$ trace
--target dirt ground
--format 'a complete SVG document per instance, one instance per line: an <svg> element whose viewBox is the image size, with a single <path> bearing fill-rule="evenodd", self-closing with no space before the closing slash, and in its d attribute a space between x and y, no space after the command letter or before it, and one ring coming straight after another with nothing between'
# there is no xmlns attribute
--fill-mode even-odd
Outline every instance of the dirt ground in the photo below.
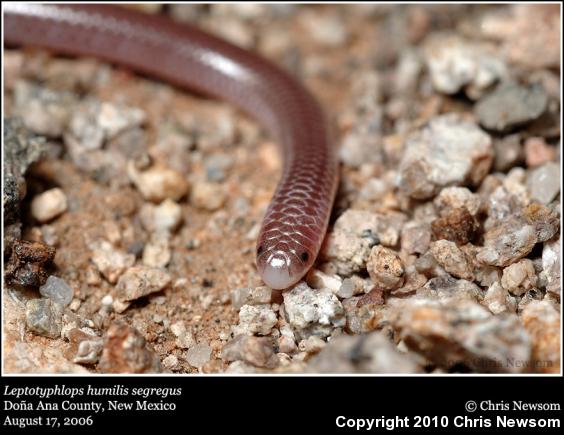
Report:
<svg viewBox="0 0 564 435"><path fill-rule="evenodd" d="M333 336L385 331L421 372L481 371L463 360L451 364L422 350L401 322L369 327L331 326L338 330L317 345L294 329L296 343L306 340L294 353L279 351L283 327L293 323L282 315L283 293L273 291L269 303L278 318L272 332L249 334L273 339L280 364L253 363L250 358L226 358L223 349L237 334L240 312L232 300L234 289L261 287L261 280L254 266L255 242L260 222L277 182L281 163L275 144L260 126L230 105L195 95L92 59L68 59L35 50L5 49L4 117L23 119L23 128L42 139L42 156L25 171L26 192L15 222L5 222L5 275L15 267L12 249L20 238L56 248L51 266L47 260L42 285L49 274L60 278L72 288L72 298L59 321L60 336L54 337L30 327L29 300L42 298L38 288L9 277L3 291L4 371L10 373L34 372L77 373L133 372L222 373L239 360L246 362L231 371L302 371ZM473 193L492 195L485 182L448 182L430 196L418 197L398 181L409 135L442 114L460 113L489 133L492 145L486 172L505 180L513 167L525 168L520 184L541 164L560 161L560 125L537 126L535 114L504 129L487 128L474 107L500 83L514 80L522 84L539 83L549 101L546 111L560 112L560 60L551 53L531 57L531 48L510 29L528 25L519 6L390 5L246 6L216 4L209 6L177 6L145 11L171 15L174 19L187 20L266 57L295 74L318 97L333 123L342 155L341 183L332 223L350 208L383 214L400 213L406 220L417 220L444 186L468 186ZM467 44L484 45L488 58L459 73L441 65L447 78L432 70L432 54L441 52L445 40L452 37L452 50L464 50ZM559 212L550 239L543 239L523 257L535 264L534 287L540 295L531 298L553 306L560 325L559 277L556 291L549 290L551 278L542 263L544 246L559 235ZM164 284L124 302L122 294L129 268L141 266L162 270ZM64 210L44 219L33 206L33 199L55 187L63 191L66 203ZM478 303L498 315L483 299L494 283L466 277L441 264L451 275L477 285ZM560 336L540 337L529 328L532 352L557 352L554 344ZM389 245L400 254L406 270L428 250L406 252L405 239ZM153 194L144 192L146 168L157 179L170 176L172 184ZM545 20L547 30L536 36L539 46L552 44L551 21L543 12L529 12L529 20ZM491 212L476 218L481 230L471 242L481 249ZM517 134L516 158L507 155L511 148L497 145ZM80 342L91 342L94 356L80 360ZM365 263L358 277L379 285ZM542 205L558 211L560 192ZM465 54L453 54L454 67L464 69ZM494 267L499 276L520 257ZM317 266L330 275L330 255ZM516 307L525 295L508 291ZM134 342L134 356L127 355L127 342ZM530 138L537 138L541 145L525 145ZM392 187L378 188L379 178ZM154 210L166 200L170 208ZM418 288L423 288L431 277L426 275ZM337 298L347 311L346 298ZM348 274L337 271L341 282Z"/></svg>

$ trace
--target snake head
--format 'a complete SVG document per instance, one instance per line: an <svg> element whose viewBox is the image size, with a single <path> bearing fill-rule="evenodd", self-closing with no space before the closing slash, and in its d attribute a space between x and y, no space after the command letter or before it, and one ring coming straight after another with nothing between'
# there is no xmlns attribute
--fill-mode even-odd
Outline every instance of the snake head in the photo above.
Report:
<svg viewBox="0 0 564 435"><path fill-rule="evenodd" d="M256 266L265 284L273 289L286 289L299 281L307 272L312 265L314 260L313 255L306 250L303 246L298 246L297 249L290 247L285 243L276 243L276 245L268 247L265 243L260 243L257 249Z"/></svg>

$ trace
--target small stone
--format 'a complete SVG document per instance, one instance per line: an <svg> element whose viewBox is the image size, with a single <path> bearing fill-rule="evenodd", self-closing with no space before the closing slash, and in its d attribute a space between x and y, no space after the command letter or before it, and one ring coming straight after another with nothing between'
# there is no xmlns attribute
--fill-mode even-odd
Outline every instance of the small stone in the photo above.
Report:
<svg viewBox="0 0 564 435"><path fill-rule="evenodd" d="M490 265L503 267L507 266L525 256L532 250L537 241L537 237L535 229L532 225L527 225L517 219L509 219L492 229L486 232L484 236L484 247L480 249L476 257L478 261Z"/></svg>
<svg viewBox="0 0 564 435"><path fill-rule="evenodd" d="M343 280L341 285L335 294L340 298L343 299L349 298L355 295L364 293L365 288L363 279L357 279L353 278L346 278Z"/></svg>
<svg viewBox="0 0 564 435"><path fill-rule="evenodd" d="M406 139L405 150L400 166L400 175L399 186L404 193L415 199L429 199L436 195L444 187L469 183L475 185L479 184L489 170L493 161L492 139L473 123L465 120L455 114L446 114L433 118L428 125L412 134Z"/></svg>
<svg viewBox="0 0 564 435"><path fill-rule="evenodd" d="M197 343L192 333L188 331L183 321L179 321L172 324L170 328L172 332L177 338L175 342L177 347L183 349L187 349L192 347Z"/></svg>
<svg viewBox="0 0 564 435"><path fill-rule="evenodd" d="M38 287L45 283L49 275L48 271L52 265L56 250L54 248L39 242L31 242L17 239L13 241L11 249L11 256L5 266L5 278L8 283L13 284Z"/></svg>
<svg viewBox="0 0 564 435"><path fill-rule="evenodd" d="M547 108L548 98L542 86L538 85L527 87L516 84L509 83L500 85L491 93L480 99L474 108L474 112L481 125L490 130L501 132L523 125L540 117Z"/></svg>
<svg viewBox="0 0 564 435"><path fill-rule="evenodd" d="M451 209L465 208L473 217L478 215L482 209L482 202L480 196L471 192L467 187L447 187L442 189L438 196L434 199L434 204L439 211L441 215L447 215Z"/></svg>
<svg viewBox="0 0 564 435"><path fill-rule="evenodd" d="M494 162L494 170L498 172L505 172L521 163L524 159L524 153L522 148L519 134L505 135L501 138L494 140L495 159Z"/></svg>
<svg viewBox="0 0 564 435"><path fill-rule="evenodd" d="M316 289L320 289L325 288L330 290L336 294L340 288L342 283L341 278L337 275L329 275L324 273L312 267L306 276L306 281L308 285L312 288Z"/></svg>
<svg viewBox="0 0 564 435"><path fill-rule="evenodd" d="M537 242L543 242L550 239L559 231L560 225L560 216L559 207L554 205L544 206L535 202L522 209L521 214L517 216L524 219L522 220L528 224L531 224L535 229L537 237Z"/></svg>
<svg viewBox="0 0 564 435"><path fill-rule="evenodd" d="M425 222L411 221L404 225L401 235L401 246L402 250L409 254L422 254L427 252L431 238L431 228L429 224Z"/></svg>
<svg viewBox="0 0 564 435"><path fill-rule="evenodd" d="M278 359L274 352L271 339L266 337L257 337L242 335L237 335L235 338L225 345L222 351L222 359L229 362L234 361L242 361L257 367L275 368L278 364Z"/></svg>
<svg viewBox="0 0 564 435"><path fill-rule="evenodd" d="M293 329L295 334L302 339L312 335L316 335L322 337L326 337L330 335L334 328L344 326L346 322L342 305L337 298L330 290L326 289L313 290L309 287L305 283L301 282L289 291L283 293L284 303L284 310L288 323Z"/></svg>
<svg viewBox="0 0 564 435"><path fill-rule="evenodd" d="M501 285L513 295L520 296L537 285L537 278L533 262L528 259L523 259L510 265L503 270L503 275L501 281Z"/></svg>
<svg viewBox="0 0 564 435"><path fill-rule="evenodd" d="M133 265L135 261L135 256L122 251L113 247L109 242L102 240L91 243L89 246L92 252L91 259L100 272L110 283L115 284L120 276L125 270Z"/></svg>
<svg viewBox="0 0 564 435"><path fill-rule="evenodd" d="M210 360L212 352L212 348L207 344L197 344L192 347L186 352L186 360L192 367L200 368Z"/></svg>
<svg viewBox="0 0 564 435"><path fill-rule="evenodd" d="M129 178L141 193L145 199L159 203L167 199L177 201L188 193L189 187L188 183L184 176L178 171L162 166L156 165L144 171L138 171L133 162L129 162L127 168Z"/></svg>
<svg viewBox="0 0 564 435"><path fill-rule="evenodd" d="M147 347L145 340L139 331L132 327L122 323L114 323L109 327L104 340L104 346L98 367L102 373L157 373L162 371L159 358Z"/></svg>
<svg viewBox="0 0 564 435"><path fill-rule="evenodd" d="M531 198L538 201L543 204L548 204L553 200L560 191L560 185L561 181L560 176L560 167L558 163L552 162L548 162L530 172L527 178L527 187L531 195Z"/></svg>
<svg viewBox="0 0 564 435"><path fill-rule="evenodd" d="M449 275L444 275L433 278L426 282L424 286L417 290L417 296L420 298L424 298L444 300L467 300L478 301L482 299L482 291L477 285L470 281L463 279L456 279Z"/></svg>
<svg viewBox="0 0 564 435"><path fill-rule="evenodd" d="M65 212L67 209L67 198L63 191L59 188L54 188L44 192L41 194L34 197L31 203L31 212L33 217L38 221L43 223L49 221Z"/></svg>
<svg viewBox="0 0 564 435"><path fill-rule="evenodd" d="M418 373L422 371L416 359L413 355L400 352L394 344L379 331L359 336L342 335L333 339L316 355L309 362L306 369L310 373Z"/></svg>
<svg viewBox="0 0 564 435"><path fill-rule="evenodd" d="M477 372L518 373L530 371L531 345L529 337L516 315L504 313L494 316L484 307L474 301L450 299L439 301L409 299L394 305L389 317L391 323L399 338L404 341L408 348L418 352L440 367L448 369L458 364L462 364Z"/></svg>
<svg viewBox="0 0 564 435"><path fill-rule="evenodd" d="M299 15L303 18L302 22L310 36L317 42L329 47L338 47L343 45L347 40L349 35L340 15L333 13L321 13L320 11L306 10L303 15Z"/></svg>
<svg viewBox="0 0 564 435"><path fill-rule="evenodd" d="M169 239L167 235L162 233L155 233L149 242L144 246L142 256L142 262L144 266L155 268L163 268L168 265L172 257L172 252L171 252Z"/></svg>
<svg viewBox="0 0 564 435"><path fill-rule="evenodd" d="M74 293L72 288L62 279L52 275L53 276L49 276L45 284L41 286L39 290L41 295L59 304L64 307L70 304L73 298Z"/></svg>
<svg viewBox="0 0 564 435"><path fill-rule="evenodd" d="M405 269L402 261L398 254L391 249L380 246L374 246L371 251L367 264L367 270L372 280L377 287L383 290L391 290L400 287L404 281L404 275Z"/></svg>
<svg viewBox="0 0 564 435"><path fill-rule="evenodd" d="M166 199L161 204L157 206L147 203L143 204L139 214L143 225L149 232L166 233L172 233L178 226L182 219L182 210L179 204L170 199Z"/></svg>
<svg viewBox="0 0 564 435"><path fill-rule="evenodd" d="M239 323L236 327L239 334L256 335L268 335L277 322L277 317L270 304L263 304L259 305L244 305L240 308L239 315Z"/></svg>
<svg viewBox="0 0 564 435"><path fill-rule="evenodd" d="M324 340L319 337L315 336L311 336L299 342L298 348L300 351L310 353L308 354L313 354L317 353L323 349L327 344Z"/></svg>
<svg viewBox="0 0 564 435"><path fill-rule="evenodd" d="M504 62L494 55L494 51L489 46L472 42L455 35L438 34L433 37L429 38L425 45L424 54L434 88L441 93L454 94L464 88L467 95L474 99L482 95L485 90L507 74Z"/></svg>
<svg viewBox="0 0 564 435"><path fill-rule="evenodd" d="M31 84L22 80L18 80L15 85L14 90L14 114L20 116L26 127L35 133L53 138L60 137L67 126L70 116L76 105L76 97L71 92L57 92L38 85Z"/></svg>
<svg viewBox="0 0 564 435"><path fill-rule="evenodd" d="M539 137L531 137L526 139L524 144L525 160L528 168L536 167L548 162L556 160L556 153L555 148L547 144L543 138Z"/></svg>
<svg viewBox="0 0 564 435"><path fill-rule="evenodd" d="M170 370L177 370L180 366L178 358L174 355L169 355L162 360L162 365L166 368Z"/></svg>
<svg viewBox="0 0 564 435"><path fill-rule="evenodd" d="M488 289L483 299L482 304L488 308L493 314L499 314L504 312L515 313L517 308L517 303L515 298L509 294L507 290L501 286L499 282L494 282Z"/></svg>
<svg viewBox="0 0 564 435"><path fill-rule="evenodd" d="M278 339L278 345L280 352L291 355L298 352L298 349L294 340L285 335L281 335Z"/></svg>
<svg viewBox="0 0 564 435"><path fill-rule="evenodd" d="M61 336L62 322L63 306L49 299L31 299L26 304L26 325L28 329L35 334L45 336L51 338L57 338Z"/></svg>
<svg viewBox="0 0 564 435"><path fill-rule="evenodd" d="M474 280L473 269L473 265L462 250L453 242L446 240L440 240L431 243L430 251L440 266L444 268L444 270L453 276L459 278L470 280Z"/></svg>
<svg viewBox="0 0 564 435"><path fill-rule="evenodd" d="M201 181L194 183L190 197L190 201L192 205L198 208L210 211L215 211L222 207L227 199L224 187L222 184Z"/></svg>
<svg viewBox="0 0 564 435"><path fill-rule="evenodd" d="M70 359L75 363L79 364L90 365L98 363L102 353L104 343L102 338L87 332L82 329L74 328L69 331L68 336L70 342L72 343L70 351Z"/></svg>
<svg viewBox="0 0 564 435"><path fill-rule="evenodd" d="M561 367L561 351L560 346L561 324L560 312L555 309L551 303L544 301L532 301L524 309L522 315L522 321L532 340L532 363L533 371L540 373L560 373Z"/></svg>
<svg viewBox="0 0 564 435"><path fill-rule="evenodd" d="M137 299L162 290L170 284L171 278L167 272L161 269L142 266L135 266L127 269L120 277L116 286L117 291L116 296L121 302L130 302Z"/></svg>
<svg viewBox="0 0 564 435"><path fill-rule="evenodd" d="M477 222L465 207L450 209L444 216L433 221L431 225L433 235L436 240L447 240L455 243L458 245L464 245L474 240L478 234L479 226Z"/></svg>
<svg viewBox="0 0 564 435"><path fill-rule="evenodd" d="M542 278L546 281L546 291L560 298L561 290L561 238L560 235L553 240L544 243L542 254L542 267L543 269L541 273Z"/></svg>
<svg viewBox="0 0 564 435"><path fill-rule="evenodd" d="M348 276L365 268L373 246L380 244L391 247L395 246L399 240L401 228L406 220L406 215L399 213L382 214L359 210L348 209L337 219L322 248L322 257L336 266L336 271L339 275Z"/></svg>

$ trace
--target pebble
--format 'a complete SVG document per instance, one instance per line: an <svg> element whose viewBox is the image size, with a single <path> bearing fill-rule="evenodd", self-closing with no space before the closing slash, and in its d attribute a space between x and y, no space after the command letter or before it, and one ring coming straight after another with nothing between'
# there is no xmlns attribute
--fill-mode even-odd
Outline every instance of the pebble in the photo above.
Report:
<svg viewBox="0 0 564 435"><path fill-rule="evenodd" d="M170 330L177 338L175 342L177 347L183 349L187 349L192 347L197 343L192 333L187 329L183 321L178 321L171 325Z"/></svg>
<svg viewBox="0 0 564 435"><path fill-rule="evenodd" d="M346 321L343 307L336 296L329 289L311 289L306 283L301 282L289 291L283 293L284 303L284 311L289 324L298 338L302 339L314 335L325 337L329 336L335 328L345 326Z"/></svg>
<svg viewBox="0 0 564 435"><path fill-rule="evenodd" d="M560 373L561 367L561 351L560 346L561 324L560 312L554 308L552 304L546 301L531 301L524 309L522 313L522 321L532 340L532 366L535 372L542 373Z"/></svg>
<svg viewBox="0 0 564 435"><path fill-rule="evenodd" d="M178 227L182 220L182 209L179 204L170 199L165 199L162 203L156 206L149 203L144 203L139 213L139 216L144 227L147 231L161 233L171 233Z"/></svg>
<svg viewBox="0 0 564 435"><path fill-rule="evenodd" d="M222 359L229 362L234 361L242 361L256 367L262 367L273 368L278 365L278 359L275 354L272 344L272 340L267 337L256 337L244 335L238 335L224 346L221 355Z"/></svg>
<svg viewBox="0 0 564 435"><path fill-rule="evenodd" d="M408 348L420 353L441 368L449 369L458 364L462 364L477 372L486 373L516 373L527 372L531 356L531 343L528 335L515 314L502 314L494 316L484 307L474 301L448 299L441 302L422 299L423 300L407 300L394 306L393 313L390 314L390 321L399 338L404 341Z"/></svg>
<svg viewBox="0 0 564 435"><path fill-rule="evenodd" d="M149 242L144 246L142 256L142 263L146 266L156 268L163 268L168 265L172 257L172 253L170 247L170 243L168 235L165 233L154 233Z"/></svg>
<svg viewBox="0 0 564 435"><path fill-rule="evenodd" d="M430 251L440 266L444 268L444 270L453 276L458 278L465 279L470 281L474 279L473 270L473 265L471 261L466 255L454 242L446 240L438 240L430 244Z"/></svg>
<svg viewBox="0 0 564 435"><path fill-rule="evenodd" d="M372 213L368 211L348 209L337 219L322 248L322 257L335 265L337 274L344 276L349 276L354 273L362 271L366 266L372 247L378 244L391 247L395 246L399 242L401 227L407 219L405 215L400 213L392 213L388 214Z"/></svg>
<svg viewBox="0 0 564 435"><path fill-rule="evenodd" d="M424 286L417 290L417 297L421 299L458 300L467 300L478 301L482 299L482 290L477 285L470 281L463 279L456 279L449 275L442 275L437 277L433 278L426 282Z"/></svg>
<svg viewBox="0 0 564 435"><path fill-rule="evenodd" d="M181 173L173 169L160 165L156 165L143 171L139 171L135 166L134 162L130 161L127 166L127 172L131 181L141 193L145 199L153 202L160 203L166 199L177 201L188 193L189 187L188 182Z"/></svg>
<svg viewBox="0 0 564 435"><path fill-rule="evenodd" d="M472 193L467 187L449 187L443 188L434 200L433 203L442 216L447 215L453 209L465 208L469 212L471 216L475 217L483 210L482 199L478 194Z"/></svg>
<svg viewBox="0 0 564 435"><path fill-rule="evenodd" d="M333 339L316 355L309 362L306 372L313 373L408 373L418 373L422 371L416 358L409 354L400 352L394 344L381 332L373 332L359 336L342 335Z"/></svg>
<svg viewBox="0 0 564 435"><path fill-rule="evenodd" d="M160 373L162 370L160 360L154 352L147 347L145 340L139 331L133 327L122 323L117 322L110 325L106 333L101 357L97 368L104 373Z"/></svg>
<svg viewBox="0 0 564 435"><path fill-rule="evenodd" d="M528 123L540 117L545 111L547 107L548 99L544 89L539 85L534 85L527 87L511 83L507 83L499 86L492 92L480 99L474 108L474 112L481 125L487 129L499 132L503 132Z"/></svg>
<svg viewBox="0 0 564 435"><path fill-rule="evenodd" d="M313 40L327 47L338 47L344 45L349 37L347 29L339 15L332 13L323 13L318 10L307 10L299 16L302 18L302 23L305 27L306 31Z"/></svg>
<svg viewBox="0 0 564 435"><path fill-rule="evenodd" d="M50 299L31 299L26 304L26 323L27 329L37 335L45 336L51 338L59 338L61 335L62 324L63 306Z"/></svg>
<svg viewBox="0 0 564 435"><path fill-rule="evenodd" d="M432 233L436 240L447 240L455 243L458 245L464 245L472 241L478 236L479 224L465 207L451 209L441 217L433 221L431 225Z"/></svg>
<svg viewBox="0 0 564 435"><path fill-rule="evenodd" d="M559 234L558 238L545 242L543 246L542 257L542 270L541 275L546 282L546 291L560 298L561 290L561 238Z"/></svg>
<svg viewBox="0 0 564 435"><path fill-rule="evenodd" d="M531 195L531 198L538 201L543 204L548 204L553 200L560 191L561 182L560 165L554 162L548 162L529 172L527 179L527 187Z"/></svg>
<svg viewBox="0 0 564 435"><path fill-rule="evenodd" d="M176 370L180 368L180 364L178 358L174 355L169 355L162 360L162 365L166 368L170 370Z"/></svg>
<svg viewBox="0 0 564 435"><path fill-rule="evenodd" d="M404 225L401 234L401 247L403 251L409 254L424 254L428 250L431 239L431 227L427 222L414 221L410 221Z"/></svg>
<svg viewBox="0 0 564 435"><path fill-rule="evenodd" d="M46 283L42 285L39 289L41 295L46 298L50 299L54 302L64 307L70 304L73 298L74 292L72 288L62 279L52 275L47 278Z"/></svg>
<svg viewBox="0 0 564 435"><path fill-rule="evenodd" d="M361 278L354 275L350 278L346 278L343 280L341 285L335 294L338 298L344 299L349 298L355 295L365 293L365 281Z"/></svg>
<svg viewBox="0 0 564 435"><path fill-rule="evenodd" d="M294 354L298 352L298 349L294 340L291 338L285 335L281 335L278 339L278 347L280 351L281 352L290 355Z"/></svg>
<svg viewBox="0 0 564 435"><path fill-rule="evenodd" d="M104 342L102 338L77 328L69 330L68 336L69 340L72 344L69 352L71 361L78 364L90 365L98 363L102 353Z"/></svg>
<svg viewBox="0 0 564 435"><path fill-rule="evenodd" d="M201 344L197 344L187 350L185 358L188 363L192 366L197 368L201 368L205 364L211 359L212 349L208 344L203 343Z"/></svg>
<svg viewBox="0 0 564 435"><path fill-rule="evenodd" d="M322 350L327 344L324 340L319 337L315 336L311 336L303 340L302 339L298 345L298 349L302 352L306 352L310 354L315 354Z"/></svg>
<svg viewBox="0 0 564 435"><path fill-rule="evenodd" d="M515 313L517 308L517 302L515 297L511 296L507 290L498 282L496 280L487 290L482 302L482 304L488 308L492 313L496 315L504 312Z"/></svg>
<svg viewBox="0 0 564 435"><path fill-rule="evenodd" d="M237 333L239 334L256 335L268 335L271 331L278 321L276 313L272 309L271 304L261 304L259 305L244 305L240 308L239 315L239 323L236 327Z"/></svg>
<svg viewBox="0 0 564 435"><path fill-rule="evenodd" d="M561 20L558 11L541 4L516 4L511 7L509 13L502 11L496 14L485 14L479 27L486 37L501 41L501 51L510 62L533 69L548 67L557 68L561 63L560 48Z"/></svg>
<svg viewBox="0 0 564 435"><path fill-rule="evenodd" d="M232 290L231 295L231 302L233 307L238 310L244 305L252 305L269 304L272 299L272 288L265 286L260 286L253 288L239 288Z"/></svg>
<svg viewBox="0 0 564 435"><path fill-rule="evenodd" d="M41 86L18 80L15 85L14 90L14 114L21 116L25 126L35 133L52 138L60 137L63 133L68 124L72 112L76 106L76 99L73 93L54 91Z"/></svg>
<svg viewBox="0 0 564 435"><path fill-rule="evenodd" d="M484 235L484 247L480 249L476 257L478 261L490 265L504 267L510 265L530 253L537 241L537 236L534 226L525 224L520 219L509 219L499 225L488 231Z"/></svg>
<svg viewBox="0 0 564 435"><path fill-rule="evenodd" d="M405 270L404 265L399 255L394 250L377 245L372 248L367 264L367 270L373 282L379 289L386 290L392 290L400 287L403 283Z"/></svg>
<svg viewBox="0 0 564 435"><path fill-rule="evenodd" d="M92 98L85 100L75 108L71 116L68 128L65 137L65 142L78 149L85 151L101 149L105 143L115 137L120 133L126 130L141 126L146 119L146 115L141 109L122 105L117 105L107 102L101 102Z"/></svg>
<svg viewBox="0 0 564 435"><path fill-rule="evenodd" d="M543 138L539 137L530 137L525 140L524 147L525 161L528 168L536 167L548 162L556 160L556 152L555 148L547 144Z"/></svg>
<svg viewBox="0 0 564 435"><path fill-rule="evenodd" d="M120 276L125 270L133 265L135 261L135 257L133 254L129 254L114 247L108 242L104 240L101 240L88 244L92 252L91 259L100 272L110 283L115 284Z"/></svg>
<svg viewBox="0 0 564 435"><path fill-rule="evenodd" d="M59 188L52 188L34 197L31 203L31 214L36 220L42 223L47 222L64 213L67 209L67 198L63 191Z"/></svg>
<svg viewBox="0 0 564 435"><path fill-rule="evenodd" d="M414 199L429 199L439 193L442 188L449 186L470 183L477 186L488 172L493 161L493 152L492 141L489 135L472 122L464 120L456 114L446 114L434 118L424 127L408 136L406 140L404 155L400 164L399 185L403 192Z"/></svg>
<svg viewBox="0 0 564 435"><path fill-rule="evenodd" d="M120 277L116 286L116 298L125 305L128 303L137 299L162 290L168 286L171 281L171 277L165 270L144 266L135 266L127 269Z"/></svg>
<svg viewBox="0 0 564 435"><path fill-rule="evenodd" d="M323 289L323 288L331 290L336 295L342 285L342 280L339 276L334 274L330 275L324 273L318 269L312 268L306 276L306 281L308 285L312 288L317 289Z"/></svg>
<svg viewBox="0 0 564 435"><path fill-rule="evenodd" d="M190 197L190 203L197 208L209 211L215 211L222 207L225 203L227 198L223 184L214 183L205 181L199 181L194 183Z"/></svg>
<svg viewBox="0 0 564 435"><path fill-rule="evenodd" d="M424 56L434 88L439 92L447 94L454 94L464 89L468 97L475 99L479 97L492 85L507 75L506 66L500 58L494 55L493 51L487 45L474 43L455 35L439 34L428 39L424 48Z"/></svg>
<svg viewBox="0 0 564 435"><path fill-rule="evenodd" d="M520 296L537 285L537 276L535 272L534 263L529 259L523 259L504 268L501 281L501 285L513 295Z"/></svg>
<svg viewBox="0 0 564 435"><path fill-rule="evenodd" d="M494 170L500 172L505 172L521 163L524 158L524 153L519 134L514 134L512 135L506 135L500 138L494 139L494 149L495 153Z"/></svg>

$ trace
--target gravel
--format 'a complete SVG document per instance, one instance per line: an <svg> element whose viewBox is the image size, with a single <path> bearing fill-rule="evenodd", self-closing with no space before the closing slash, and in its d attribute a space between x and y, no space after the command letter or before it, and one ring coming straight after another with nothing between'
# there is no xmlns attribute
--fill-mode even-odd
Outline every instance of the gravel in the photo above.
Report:
<svg viewBox="0 0 564 435"><path fill-rule="evenodd" d="M39 291L42 296L49 299L58 304L64 307L70 304L73 298L74 292L71 286L70 286L62 279L52 275L48 277L46 283L39 288Z"/></svg>
<svg viewBox="0 0 564 435"><path fill-rule="evenodd" d="M50 299L33 299L27 302L25 312L27 329L35 334L45 336L51 338L59 338L61 334L62 322L63 306Z"/></svg>
<svg viewBox="0 0 564 435"><path fill-rule="evenodd" d="M458 186L468 183L475 185L479 184L489 170L493 161L492 142L490 136L483 131L471 121L466 121L456 114L440 115L431 120L428 125L410 135L406 140L404 156L400 164L400 178L399 185L403 192L414 199L430 199L440 192L442 188L450 186Z"/></svg>

